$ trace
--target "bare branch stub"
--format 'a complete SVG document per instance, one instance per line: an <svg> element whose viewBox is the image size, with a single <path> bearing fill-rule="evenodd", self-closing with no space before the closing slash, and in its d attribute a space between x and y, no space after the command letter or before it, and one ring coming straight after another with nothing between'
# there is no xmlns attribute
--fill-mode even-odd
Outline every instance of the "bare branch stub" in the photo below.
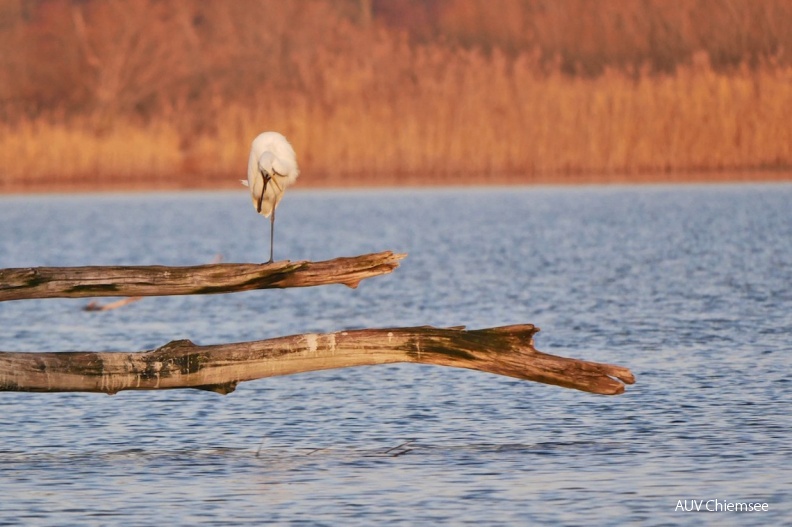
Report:
<svg viewBox="0 0 792 527"><path fill-rule="evenodd" d="M600 394L619 394L636 379L625 367L566 358L539 352L533 346L533 335L539 330L534 325L525 324L477 330L425 327L356 330L321 334L303 334L258 341L201 346L186 340L173 341L154 350L143 352L86 352L30 353L0 352L0 391L75 391L115 393L121 390L195 388L229 394L241 382L268 377L335 368L405 362L430 364L471 369Z"/></svg>

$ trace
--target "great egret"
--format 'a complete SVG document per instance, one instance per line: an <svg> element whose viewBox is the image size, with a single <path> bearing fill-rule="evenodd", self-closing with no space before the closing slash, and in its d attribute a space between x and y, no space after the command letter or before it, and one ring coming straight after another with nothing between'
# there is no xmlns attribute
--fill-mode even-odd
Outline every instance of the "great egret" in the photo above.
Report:
<svg viewBox="0 0 792 527"><path fill-rule="evenodd" d="M250 188L253 203L257 212L265 217L270 217L271 228L270 237L270 257L268 263L273 262L274 228L275 210L285 191L286 187L294 183L299 175L299 170L294 149L282 134L275 132L264 132L257 136L252 142L248 165L247 180L241 182Z"/></svg>

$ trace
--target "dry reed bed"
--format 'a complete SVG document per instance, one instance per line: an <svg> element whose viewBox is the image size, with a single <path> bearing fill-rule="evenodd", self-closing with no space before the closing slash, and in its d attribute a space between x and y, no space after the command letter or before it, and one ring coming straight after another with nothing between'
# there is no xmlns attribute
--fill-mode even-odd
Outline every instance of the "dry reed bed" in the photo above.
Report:
<svg viewBox="0 0 792 527"><path fill-rule="evenodd" d="M725 73L715 72L704 55L670 75L628 72L612 69L596 77L570 76L542 67L532 53L510 58L496 52L489 55L434 46L414 47L386 39L366 62L327 52L297 66L314 71L314 85L286 92L262 87L263 96L248 107L232 100L217 110L214 133L197 135L185 143L177 117L141 125L119 117L99 131L92 120L76 118L66 122L26 121L0 128L0 181L10 187L27 181L33 186L54 180L64 184L112 178L133 185L184 173L207 182L238 178L244 170L249 142L259 129L279 129L290 137L300 155L304 172L320 184L349 178L375 183L378 174L423 175L441 184L459 181L487 183L503 174L522 174L529 182L532 176L583 174L631 174L791 167L792 163L792 67L764 66ZM379 64L390 59L387 70Z"/></svg>
<svg viewBox="0 0 792 527"><path fill-rule="evenodd" d="M676 179L695 171L704 180L719 171L741 171L740 177L779 178L792 166L792 63L784 51L792 48L792 7L787 0L734 0L726 5L716 0L645 1L613 0L589 10L589 0L440 0L430 3L398 3L362 0L238 0L234 2L86 0L54 0L44 3L13 2L0 5L0 45L16 51L0 57L0 189L165 188L235 185L245 168L249 140L264 128L287 133L297 148L305 175L302 185L527 182L570 181ZM260 31L260 18L248 16L252 11L267 15L267 31Z"/></svg>

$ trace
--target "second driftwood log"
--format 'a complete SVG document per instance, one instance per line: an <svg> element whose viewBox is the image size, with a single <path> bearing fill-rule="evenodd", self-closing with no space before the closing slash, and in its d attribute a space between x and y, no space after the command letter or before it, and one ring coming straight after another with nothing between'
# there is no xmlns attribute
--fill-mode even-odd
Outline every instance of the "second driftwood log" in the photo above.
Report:
<svg viewBox="0 0 792 527"><path fill-rule="evenodd" d="M173 341L154 350L142 352L0 352L0 391L24 391L47 392L73 391L115 393L124 390L195 388L224 393L232 392L239 382L275 376L335 368L405 362L466 368L600 394L618 394L635 381L632 373L624 367L561 357L537 351L533 345L533 335L540 330L531 324L474 330L428 327L353 330L322 334L303 334L258 341L201 346L186 340Z"/></svg>

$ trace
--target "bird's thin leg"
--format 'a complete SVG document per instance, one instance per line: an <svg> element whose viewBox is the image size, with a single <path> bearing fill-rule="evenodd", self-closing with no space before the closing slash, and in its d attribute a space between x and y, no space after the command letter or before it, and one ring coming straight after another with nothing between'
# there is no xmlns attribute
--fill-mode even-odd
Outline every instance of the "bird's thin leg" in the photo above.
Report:
<svg viewBox="0 0 792 527"><path fill-rule="evenodd" d="M274 235L275 210L273 207L272 213L270 218L271 222L270 249L270 260L266 263L271 263L274 261L273 257Z"/></svg>

